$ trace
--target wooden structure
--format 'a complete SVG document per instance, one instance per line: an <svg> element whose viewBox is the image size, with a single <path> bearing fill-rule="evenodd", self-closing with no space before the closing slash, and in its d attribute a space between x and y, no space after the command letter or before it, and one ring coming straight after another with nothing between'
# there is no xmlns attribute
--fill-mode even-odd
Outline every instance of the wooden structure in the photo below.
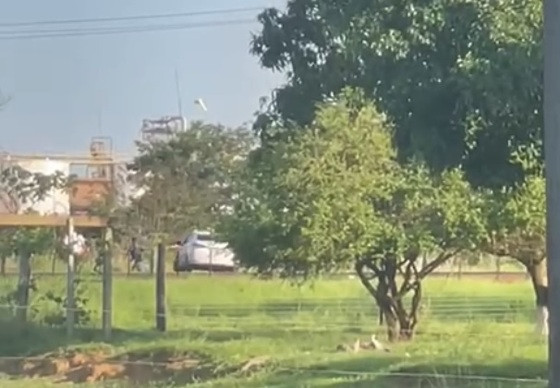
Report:
<svg viewBox="0 0 560 388"><path fill-rule="evenodd" d="M111 245L112 235L106 218L91 215L91 210L100 202L104 201L113 192L115 180L114 167L115 163L112 157L112 145L109 138L94 138L91 144L89 157L81 158L46 156L24 156L10 155L10 159L16 163L22 160L65 160L71 165L82 165L85 169L85 175L73 180L69 199L69 214L24 214L0 213L0 228L19 227L66 227L70 242L75 229L90 230L105 230L104 237L106 244ZM112 268L110 254L106 253L103 259L103 312L102 323L105 340L109 340L111 336L112 318ZM75 317L75 261L74 254L70 253L67 262L67 308L66 319L68 336L72 337L74 331ZM29 257L22 255L20 259L20 282L26 294L22 294L21 300L18 304L18 314L21 321L25 321L28 302L28 296L31 272L29 264Z"/></svg>
<svg viewBox="0 0 560 388"><path fill-rule="evenodd" d="M0 227L63 227L67 225L69 219L72 218L73 222L75 228L86 229L99 229L106 228L108 225L107 219L100 217L81 215L74 216L52 215L20 214L0 214Z"/></svg>
<svg viewBox="0 0 560 388"><path fill-rule="evenodd" d="M103 204L108 197L113 193L116 179L115 174L115 162L112 157L112 142L110 138L102 137L92 139L90 146L90 158L83 164L74 163L75 166L82 166L85 170L83 175L75 178L72 181L70 197L70 208L72 214L88 214L92 207Z"/></svg>
<svg viewBox="0 0 560 388"><path fill-rule="evenodd" d="M66 168L72 178L71 185L67 194L67 202L66 211L73 216L82 216L90 214L92 209L103 204L110 195L114 194L117 186L117 166L126 164L121 154L121 160L117 161L113 151L112 139L108 137L94 137L90 144L89 155L29 155L7 154L1 156L4 160L8 160L12 163L28 164L32 162L40 163L50 161L66 164ZM93 221L89 219L83 227L93 227ZM22 218L22 222L28 223L31 218ZM4 217L5 211L0 210L0 218ZM78 219L75 227L79 227L79 222L84 219ZM0 225L4 225L9 221L4 221ZM37 226L37 221L31 223Z"/></svg>

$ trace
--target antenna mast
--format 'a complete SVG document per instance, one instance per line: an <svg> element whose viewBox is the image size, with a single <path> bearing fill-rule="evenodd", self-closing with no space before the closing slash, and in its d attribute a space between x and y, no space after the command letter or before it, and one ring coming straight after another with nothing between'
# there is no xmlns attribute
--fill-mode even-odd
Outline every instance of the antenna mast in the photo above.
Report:
<svg viewBox="0 0 560 388"><path fill-rule="evenodd" d="M183 117L182 110L182 106L181 93L180 89L179 76L177 68L175 68L175 76L176 90L177 96L178 112L179 116Z"/></svg>

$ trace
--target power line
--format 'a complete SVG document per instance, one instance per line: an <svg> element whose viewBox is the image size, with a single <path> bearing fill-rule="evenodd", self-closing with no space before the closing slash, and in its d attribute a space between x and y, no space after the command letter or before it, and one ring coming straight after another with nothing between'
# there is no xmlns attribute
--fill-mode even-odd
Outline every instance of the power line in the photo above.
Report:
<svg viewBox="0 0 560 388"><path fill-rule="evenodd" d="M232 20L202 22L197 22L178 24L156 25L137 26L114 28L103 28L84 30L79 29L53 30L39 32L35 31L8 32L4 35L0 34L0 40L22 40L52 38L77 37L85 36L106 35L162 31L181 30L209 27L215 27L252 24L257 21L254 19L234 19Z"/></svg>
<svg viewBox="0 0 560 388"><path fill-rule="evenodd" d="M198 16L221 15L249 12L260 11L264 9L264 7L245 7L243 8L235 8L198 11L179 13L158 14L148 15L140 15L121 17L108 17L98 18L76 19L54 20L49 20L25 22L0 23L0 28L13 27L26 27L42 25L73 24L108 22L125 21L162 19L169 18L176 18Z"/></svg>

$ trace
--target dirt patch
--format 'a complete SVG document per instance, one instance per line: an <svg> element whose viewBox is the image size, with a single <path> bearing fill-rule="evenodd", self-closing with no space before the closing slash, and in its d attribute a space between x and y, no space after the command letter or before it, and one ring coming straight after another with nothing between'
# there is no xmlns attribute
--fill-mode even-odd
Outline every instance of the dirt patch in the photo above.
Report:
<svg viewBox="0 0 560 388"><path fill-rule="evenodd" d="M15 378L42 378L61 383L87 383L114 380L128 381L134 386L151 382L164 381L171 381L182 384L204 381L223 376L234 371L218 367L208 357L192 354L178 354L167 351L156 351L158 352L131 353L114 356L98 353L89 353L49 354L39 357L20 359L7 359L0 361L0 372Z"/></svg>

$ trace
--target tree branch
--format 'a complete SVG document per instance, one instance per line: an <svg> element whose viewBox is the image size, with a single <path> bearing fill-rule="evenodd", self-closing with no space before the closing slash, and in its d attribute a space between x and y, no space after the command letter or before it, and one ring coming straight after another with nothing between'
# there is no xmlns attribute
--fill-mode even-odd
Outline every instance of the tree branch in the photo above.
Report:
<svg viewBox="0 0 560 388"><path fill-rule="evenodd" d="M451 258L459 253L463 249L459 249L459 248L452 251L445 251L439 254L438 257L426 265L418 274L418 279L422 279L431 273L441 265Z"/></svg>

